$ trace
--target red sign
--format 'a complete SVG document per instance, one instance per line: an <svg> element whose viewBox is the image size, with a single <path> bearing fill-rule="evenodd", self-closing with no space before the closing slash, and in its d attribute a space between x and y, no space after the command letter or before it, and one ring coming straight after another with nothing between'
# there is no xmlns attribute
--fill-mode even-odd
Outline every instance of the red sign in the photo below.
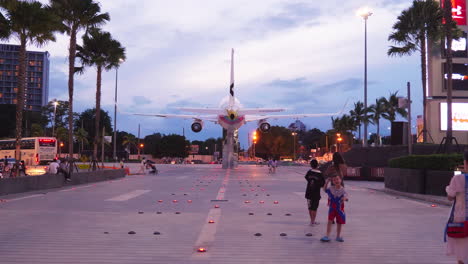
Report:
<svg viewBox="0 0 468 264"><path fill-rule="evenodd" d="M451 0L452 8L452 16L453 20L458 24L456 25L467 25L466 8L466 0ZM441 0L441 5L443 9L444 5L445 0Z"/></svg>

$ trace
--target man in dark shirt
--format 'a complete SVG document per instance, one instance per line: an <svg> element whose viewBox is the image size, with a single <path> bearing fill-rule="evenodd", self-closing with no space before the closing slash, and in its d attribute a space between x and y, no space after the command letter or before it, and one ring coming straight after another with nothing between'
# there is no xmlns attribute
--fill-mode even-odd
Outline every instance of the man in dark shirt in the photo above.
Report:
<svg viewBox="0 0 468 264"><path fill-rule="evenodd" d="M321 199L320 190L324 185L325 181L322 174L318 169L318 163L315 159L310 161L311 168L304 177L307 181L307 186L305 194L305 197L307 200L309 212L311 222L310 225L316 225L319 223L315 221L320 199Z"/></svg>

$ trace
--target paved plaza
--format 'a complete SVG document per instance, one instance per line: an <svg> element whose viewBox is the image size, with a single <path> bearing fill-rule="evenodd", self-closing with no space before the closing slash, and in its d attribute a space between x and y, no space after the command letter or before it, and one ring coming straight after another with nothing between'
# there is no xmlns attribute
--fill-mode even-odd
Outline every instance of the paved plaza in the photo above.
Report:
<svg viewBox="0 0 468 264"><path fill-rule="evenodd" d="M309 226L308 213L304 196L306 167L280 167L276 174L267 174L267 167L247 165L234 170L222 170L219 165L158 165L159 175L132 175L120 180L2 197L4 201L0 203L0 264L103 263L137 264L142 263L283 263L348 263L353 264L396 263L456 263L453 258L444 255L443 230L449 208L444 205L433 206L429 203L372 190L378 183L345 181L350 200L346 204L347 222L343 230L344 243L335 242L325 243L319 241L326 228L326 199L322 198L318 214L319 226ZM199 247L207 248L205 253L196 252Z"/></svg>

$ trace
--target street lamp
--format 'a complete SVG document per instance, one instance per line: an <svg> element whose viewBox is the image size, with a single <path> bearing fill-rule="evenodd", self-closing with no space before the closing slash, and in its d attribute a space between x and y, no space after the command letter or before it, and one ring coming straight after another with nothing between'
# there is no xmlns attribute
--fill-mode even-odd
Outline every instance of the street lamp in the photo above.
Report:
<svg viewBox="0 0 468 264"><path fill-rule="evenodd" d="M357 14L363 18L364 20L364 109L367 109L367 23L368 17L372 15L373 14L369 8L365 7L363 7L357 11ZM363 146L367 148L367 133L368 123L364 121L364 131Z"/></svg>
<svg viewBox="0 0 468 264"><path fill-rule="evenodd" d="M293 140L293 161L297 160L296 159L296 149L295 151L296 147L296 140L295 136L298 134L296 132L292 132Z"/></svg>
<svg viewBox="0 0 468 264"><path fill-rule="evenodd" d="M55 134L55 130L56 116L56 110L58 103L56 99L54 99L53 103L54 107L54 111L53 126L52 136L53 138Z"/></svg>
<svg viewBox="0 0 468 264"><path fill-rule="evenodd" d="M256 158L256 154L255 145L257 141L257 132L256 130L252 133L253 147L253 156L254 160Z"/></svg>
<svg viewBox="0 0 468 264"><path fill-rule="evenodd" d="M116 138L117 140L116 133L117 129L116 125L116 121L117 117L116 118L117 108L117 94L118 72L119 66L117 66L116 69L115 88L115 92L114 116L114 126L113 151L113 157L115 162L117 160L116 151ZM120 58L119 60L119 64L123 63L124 61L124 59Z"/></svg>

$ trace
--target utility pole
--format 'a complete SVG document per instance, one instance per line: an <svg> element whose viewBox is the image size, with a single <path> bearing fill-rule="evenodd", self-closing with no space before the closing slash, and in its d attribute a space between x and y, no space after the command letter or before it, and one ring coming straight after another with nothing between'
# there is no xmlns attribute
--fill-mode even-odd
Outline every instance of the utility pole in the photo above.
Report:
<svg viewBox="0 0 468 264"><path fill-rule="evenodd" d="M413 140L412 133L411 114L411 99L410 86L410 82L407 82L407 97L408 117L408 154L411 155L412 153L412 138Z"/></svg>
<svg viewBox="0 0 468 264"><path fill-rule="evenodd" d="M105 136L105 128L103 125L102 134L102 141L101 156L102 167L104 167L104 148L105 140L104 142Z"/></svg>
<svg viewBox="0 0 468 264"><path fill-rule="evenodd" d="M138 124L138 133L137 148L138 155L137 159L140 160L140 124Z"/></svg>

